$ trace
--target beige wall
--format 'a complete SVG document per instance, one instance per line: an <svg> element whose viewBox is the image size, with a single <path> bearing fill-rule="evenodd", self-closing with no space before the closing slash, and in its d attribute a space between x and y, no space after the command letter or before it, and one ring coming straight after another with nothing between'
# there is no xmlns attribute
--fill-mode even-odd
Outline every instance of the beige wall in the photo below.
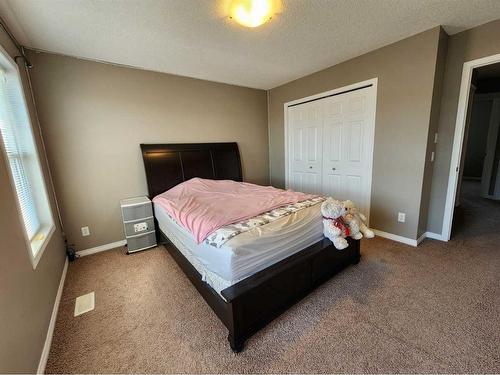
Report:
<svg viewBox="0 0 500 375"><path fill-rule="evenodd" d="M454 133L462 71L464 62L500 53L500 19L493 22L450 36L448 42L448 50L446 60L446 68L444 77L439 126L439 139L433 175L428 220L428 230L441 235L448 182Z"/></svg>
<svg viewBox="0 0 500 375"><path fill-rule="evenodd" d="M440 27L430 30L313 74L273 89L269 93L270 168L272 185L284 186L285 178L284 155L284 126L283 103L369 79L378 77L377 107L371 206L371 224L374 228L413 239L417 237L423 178L426 154L437 58L440 35ZM406 212L406 223L397 223L397 212Z"/></svg>
<svg viewBox="0 0 500 375"><path fill-rule="evenodd" d="M40 121L45 135L47 151L68 240L74 242L79 250L118 241L124 238L119 205L120 198L147 194L144 170L139 147L140 143L211 142L222 141L237 141L240 148L245 180L261 184L269 184L268 158L267 95L265 91L140 70L43 53L29 53L35 66L31 71ZM83 226L89 226L91 235L83 238L79 229Z"/></svg>
<svg viewBox="0 0 500 375"><path fill-rule="evenodd" d="M0 153L0 236L1 240L0 251L0 373L9 373L13 372L32 373L37 370L65 260L65 253L60 229L58 225L35 271L32 266L23 233L23 229L17 209L15 193L11 185L7 162L2 151ZM29 91L23 63L19 60L22 79L38 148L43 153L40 157L44 174L48 187L52 210L56 221L57 217L46 164L33 105ZM3 30L0 34L0 43L12 57L18 54L9 40Z"/></svg>

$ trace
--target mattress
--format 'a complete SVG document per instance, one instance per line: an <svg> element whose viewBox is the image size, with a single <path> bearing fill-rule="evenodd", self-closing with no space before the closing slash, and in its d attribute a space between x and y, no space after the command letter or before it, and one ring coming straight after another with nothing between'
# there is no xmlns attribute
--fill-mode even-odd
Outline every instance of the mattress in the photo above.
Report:
<svg viewBox="0 0 500 375"><path fill-rule="evenodd" d="M175 222L160 205L154 203L155 216L162 231L174 244L183 255L197 270L205 281L219 294L224 289L278 262L319 241L323 238L323 229L322 218L320 210L322 204L317 204L294 213L262 226L256 227L231 239L219 248L203 243L197 244L191 234L184 228Z"/></svg>

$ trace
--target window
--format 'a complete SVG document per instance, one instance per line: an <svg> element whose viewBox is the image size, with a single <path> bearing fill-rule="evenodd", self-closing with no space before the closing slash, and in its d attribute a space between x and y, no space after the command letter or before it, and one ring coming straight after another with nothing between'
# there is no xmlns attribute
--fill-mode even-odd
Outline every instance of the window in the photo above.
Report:
<svg viewBox="0 0 500 375"><path fill-rule="evenodd" d="M31 260L34 268L35 268L54 230L54 223L50 207L46 188L27 110L23 91L17 66L2 48L0 50L0 132L4 154L6 161L10 168L12 184L17 196L18 206L21 222L25 230L26 239Z"/></svg>

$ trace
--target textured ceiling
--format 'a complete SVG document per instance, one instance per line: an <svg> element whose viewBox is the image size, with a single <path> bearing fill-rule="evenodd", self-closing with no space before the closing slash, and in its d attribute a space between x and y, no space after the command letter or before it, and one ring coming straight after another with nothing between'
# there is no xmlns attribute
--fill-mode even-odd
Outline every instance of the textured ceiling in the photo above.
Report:
<svg viewBox="0 0 500 375"><path fill-rule="evenodd" d="M229 20L224 11L227 0L107 0L1 0L0 13L21 43L28 47L67 55L116 63L157 71L263 89L268 89L290 81L439 25L443 25L450 34L500 18L500 0L285 0L282 13L266 24L256 29L244 28Z"/></svg>

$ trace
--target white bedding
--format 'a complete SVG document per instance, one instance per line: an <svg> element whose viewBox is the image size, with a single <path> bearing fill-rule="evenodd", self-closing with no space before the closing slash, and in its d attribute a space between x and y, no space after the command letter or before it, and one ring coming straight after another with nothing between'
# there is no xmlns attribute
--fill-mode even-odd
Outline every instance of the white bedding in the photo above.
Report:
<svg viewBox="0 0 500 375"><path fill-rule="evenodd" d="M306 208L265 225L250 230L240 234L226 242L222 247L218 248L205 243L197 244L191 234L172 219L160 205L154 203L155 215L161 229L197 270L211 287L220 294L220 291L297 252L323 239L323 229L322 218L320 210L321 204Z"/></svg>

